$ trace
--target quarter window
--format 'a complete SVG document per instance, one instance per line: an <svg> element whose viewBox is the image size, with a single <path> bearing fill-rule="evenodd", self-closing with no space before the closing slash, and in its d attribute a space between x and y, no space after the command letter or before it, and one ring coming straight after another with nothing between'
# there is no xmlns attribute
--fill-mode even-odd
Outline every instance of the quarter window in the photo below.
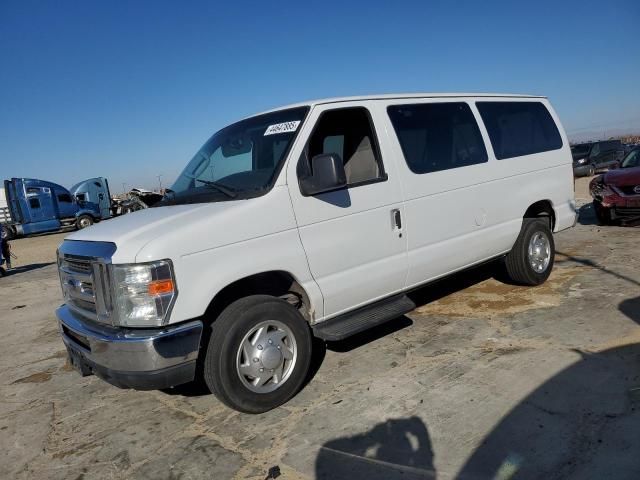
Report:
<svg viewBox="0 0 640 480"><path fill-rule="evenodd" d="M307 146L306 157L310 159L317 155L324 154L336 154L343 160L348 186L379 180L386 178L380 156L372 124L367 110L361 107L327 111L322 114L317 123ZM310 168L308 162L300 162L300 168L306 169ZM299 172L300 177L305 173Z"/></svg>
<svg viewBox="0 0 640 480"><path fill-rule="evenodd" d="M30 208L37 209L41 207L40 202L38 198L33 198L29 199Z"/></svg>
<svg viewBox="0 0 640 480"><path fill-rule="evenodd" d="M477 124L468 104L463 102L450 103L414 104L392 106L388 107L388 113L402 149L407 164L413 173L421 174L468 166L487 162L488 156Z"/></svg>
<svg viewBox="0 0 640 480"><path fill-rule="evenodd" d="M66 193L62 193L57 196L59 202L66 203L72 203L72 199L70 195Z"/></svg>
<svg viewBox="0 0 640 480"><path fill-rule="evenodd" d="M500 160L515 157L560 149L562 145L562 139L553 119L544 105L539 102L477 102L476 104L487 129L496 158Z"/></svg>

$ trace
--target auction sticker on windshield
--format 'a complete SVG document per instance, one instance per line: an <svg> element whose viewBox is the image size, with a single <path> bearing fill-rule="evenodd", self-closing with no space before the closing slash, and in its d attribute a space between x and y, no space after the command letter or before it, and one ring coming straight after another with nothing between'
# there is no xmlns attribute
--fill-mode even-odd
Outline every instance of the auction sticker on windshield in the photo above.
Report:
<svg viewBox="0 0 640 480"><path fill-rule="evenodd" d="M290 121L292 122L287 122L271 125L265 130L264 136L282 133L292 132L296 131L301 121Z"/></svg>

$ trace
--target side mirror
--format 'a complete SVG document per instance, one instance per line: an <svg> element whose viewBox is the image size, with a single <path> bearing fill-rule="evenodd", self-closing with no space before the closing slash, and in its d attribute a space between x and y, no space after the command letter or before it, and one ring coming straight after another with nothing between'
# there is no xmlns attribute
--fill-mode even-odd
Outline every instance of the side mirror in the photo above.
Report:
<svg viewBox="0 0 640 480"><path fill-rule="evenodd" d="M339 155L335 154L322 154L314 156L311 160L311 173L299 180L300 187L301 191L304 196L310 196L339 189L345 187L347 183L346 179L346 175L343 163Z"/></svg>

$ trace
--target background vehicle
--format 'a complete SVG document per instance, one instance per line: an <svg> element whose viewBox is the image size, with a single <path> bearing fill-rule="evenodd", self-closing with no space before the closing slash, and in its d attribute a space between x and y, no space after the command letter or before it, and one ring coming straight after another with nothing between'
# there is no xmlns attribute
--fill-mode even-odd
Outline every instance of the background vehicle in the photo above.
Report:
<svg viewBox="0 0 640 480"><path fill-rule="evenodd" d="M617 219L632 221L640 218L640 146L629 152L621 164L621 168L596 177L590 183L590 192L593 199L593 207L599 222L606 225Z"/></svg>
<svg viewBox="0 0 640 480"><path fill-rule="evenodd" d="M320 100L278 109L238 121L214 134L195 155L158 206L131 213L69 236L59 248L59 269L65 302L56 312L70 360L82 374L94 373L117 386L143 389L164 388L191 381L199 374L221 401L238 410L256 414L288 401L304 384L311 361L313 337L328 341L340 340L402 315L416 307L408 293L427 283L488 260L503 259L511 282L536 286L547 280L554 263L554 232L574 226L576 219L570 149L560 123L546 98L510 95L412 94Z"/></svg>
<svg viewBox="0 0 640 480"><path fill-rule="evenodd" d="M35 179L14 178L4 181L4 187L7 206L1 213L3 222L10 237L55 231L66 228L75 227L80 229L89 226L98 220L109 218L108 211L106 218L97 203L79 203L66 188L51 182ZM108 197L108 189L103 192Z"/></svg>
<svg viewBox="0 0 640 480"><path fill-rule="evenodd" d="M112 204L108 181L105 177L97 177L82 181L70 188L70 192L81 207L92 210L99 213L98 219L106 219L112 217Z"/></svg>
<svg viewBox="0 0 640 480"><path fill-rule="evenodd" d="M571 147L571 151L573 159L574 176L593 176L598 170L608 168L617 168L624 155L624 149L620 140L610 140L606 141L600 141L589 143L576 144Z"/></svg>

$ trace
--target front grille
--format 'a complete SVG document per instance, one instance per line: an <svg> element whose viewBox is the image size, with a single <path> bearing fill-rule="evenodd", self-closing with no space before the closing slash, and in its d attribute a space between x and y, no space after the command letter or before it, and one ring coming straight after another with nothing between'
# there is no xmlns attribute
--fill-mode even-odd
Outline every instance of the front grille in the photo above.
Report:
<svg viewBox="0 0 640 480"><path fill-rule="evenodd" d="M640 217L640 208L631 208L617 207L613 210L617 216L624 217Z"/></svg>
<svg viewBox="0 0 640 480"><path fill-rule="evenodd" d="M59 261L59 270L62 289L64 298L67 305L78 314L88 319L102 323L111 324L111 304L108 271L106 265L90 258L71 255L62 255Z"/></svg>
<svg viewBox="0 0 640 480"><path fill-rule="evenodd" d="M91 265L89 260L85 259L69 258L68 257L63 260L65 267L74 272L83 273L91 273Z"/></svg>

